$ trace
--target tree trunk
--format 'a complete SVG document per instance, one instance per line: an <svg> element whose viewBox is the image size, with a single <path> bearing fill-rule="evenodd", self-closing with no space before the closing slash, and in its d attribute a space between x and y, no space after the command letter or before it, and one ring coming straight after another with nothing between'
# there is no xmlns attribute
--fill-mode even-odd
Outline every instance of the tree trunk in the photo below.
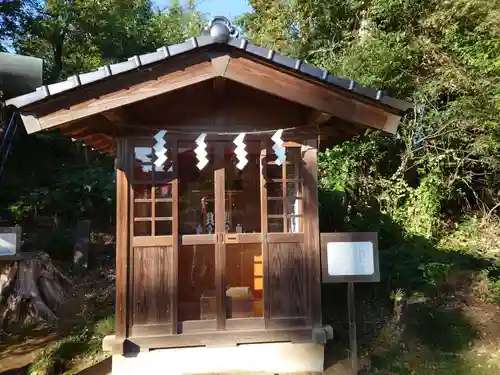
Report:
<svg viewBox="0 0 500 375"><path fill-rule="evenodd" d="M36 253L26 253L15 256L0 258L0 329L6 329L9 323L18 322L24 322L28 320L35 320L53 323L57 321L57 311L64 300L71 281L60 272L53 264L48 254L41 252Z"/></svg>
<svg viewBox="0 0 500 375"><path fill-rule="evenodd" d="M53 69L51 73L51 83L59 82L63 66L63 60L62 62L63 54L63 50L64 42L66 34L64 30L55 29L52 42L53 56L54 61Z"/></svg>

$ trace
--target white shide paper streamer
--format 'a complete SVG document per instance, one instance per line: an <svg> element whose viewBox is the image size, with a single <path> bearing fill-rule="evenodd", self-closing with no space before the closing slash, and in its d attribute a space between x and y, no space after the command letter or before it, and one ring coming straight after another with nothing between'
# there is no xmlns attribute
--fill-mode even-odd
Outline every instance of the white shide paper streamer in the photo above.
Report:
<svg viewBox="0 0 500 375"><path fill-rule="evenodd" d="M197 146L194 151L196 155L198 162L197 166L199 170L201 170L207 165L209 161L207 158L208 153L206 149L207 144L205 143L205 139L207 135L206 133L202 133L196 140L195 142Z"/></svg>
<svg viewBox="0 0 500 375"><path fill-rule="evenodd" d="M238 158L238 162L236 166L239 170L242 170L248 162L246 158L247 154L248 154L246 150L245 149L246 146L244 142L245 133L240 133L233 141L233 143L237 146L235 150L235 154Z"/></svg>
<svg viewBox="0 0 500 375"><path fill-rule="evenodd" d="M281 138L283 133L283 129L281 129L277 131L276 132L271 138L273 140L274 144L272 147L277 158L275 162L276 164L280 166L285 162L286 158L286 150L284 146L283 148L283 141Z"/></svg>
<svg viewBox="0 0 500 375"><path fill-rule="evenodd" d="M166 157L167 150L165 146L166 145L165 136L167 132L166 130L160 130L154 137L157 142L154 147L156 158L157 158L154 163L156 167L155 170L156 172L164 171L165 163L167 160L167 155Z"/></svg>

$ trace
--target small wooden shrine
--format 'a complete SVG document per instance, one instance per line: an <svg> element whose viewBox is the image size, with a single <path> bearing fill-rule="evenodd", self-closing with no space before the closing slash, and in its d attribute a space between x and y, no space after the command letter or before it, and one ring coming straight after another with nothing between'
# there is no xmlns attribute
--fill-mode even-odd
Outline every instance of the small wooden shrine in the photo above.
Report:
<svg viewBox="0 0 500 375"><path fill-rule="evenodd" d="M370 127L393 135L408 104L383 93L331 75L327 72L242 40L226 19L219 17L212 21L202 36L87 73L80 74L10 101L18 110L28 133L57 130L116 158L117 215L116 246L116 334L105 339L105 347L116 355L126 357L138 349L143 353L154 349L200 347L210 348L256 343L295 343L323 345L330 334L322 325L321 306L321 269L317 185L317 152L319 146L348 139ZM227 352L224 357L228 362L233 355Z"/></svg>

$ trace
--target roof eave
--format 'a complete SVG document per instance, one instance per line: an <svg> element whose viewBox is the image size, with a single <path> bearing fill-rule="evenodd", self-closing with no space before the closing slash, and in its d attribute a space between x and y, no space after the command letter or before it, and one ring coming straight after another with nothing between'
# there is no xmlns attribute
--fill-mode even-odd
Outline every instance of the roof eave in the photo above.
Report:
<svg viewBox="0 0 500 375"><path fill-rule="evenodd" d="M33 92L10 99L5 103L22 109L50 97L56 96L73 89L106 79L108 77L126 73L199 48L214 45L220 45L211 36L203 35L198 37L194 37L181 43L163 47L154 52L131 57L126 61L101 67L95 71L72 76L64 81L39 87ZM238 49L281 68L290 70L359 97L385 107L390 111L402 114L412 108L412 104L402 100L389 96L383 91L362 86L353 80L349 80L331 75L327 70L321 70L302 61L284 56L272 50L254 45L242 38L230 37L225 44Z"/></svg>

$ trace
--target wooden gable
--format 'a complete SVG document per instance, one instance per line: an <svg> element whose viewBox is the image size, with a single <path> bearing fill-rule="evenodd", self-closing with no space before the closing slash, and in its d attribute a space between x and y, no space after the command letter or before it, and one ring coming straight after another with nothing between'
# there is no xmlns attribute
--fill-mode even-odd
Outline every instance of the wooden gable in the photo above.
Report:
<svg viewBox="0 0 500 375"><path fill-rule="evenodd" d="M349 138L367 128L372 128L391 134L395 133L403 111L366 97L305 75L299 71L275 64L229 45L216 44L194 49L179 55L147 65L91 83L45 97L20 109L20 114L28 133L60 129L63 134L82 140L92 147L107 153L115 154L115 145L113 139L119 136L140 135L151 135L154 129L201 124L210 127L230 122L232 126L284 128L290 127L341 139Z"/></svg>

